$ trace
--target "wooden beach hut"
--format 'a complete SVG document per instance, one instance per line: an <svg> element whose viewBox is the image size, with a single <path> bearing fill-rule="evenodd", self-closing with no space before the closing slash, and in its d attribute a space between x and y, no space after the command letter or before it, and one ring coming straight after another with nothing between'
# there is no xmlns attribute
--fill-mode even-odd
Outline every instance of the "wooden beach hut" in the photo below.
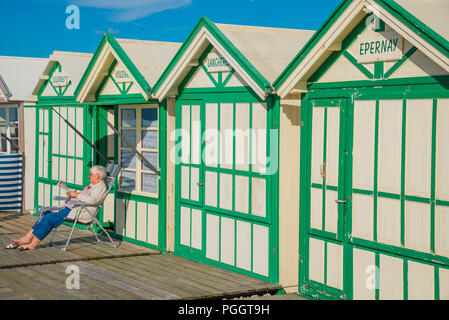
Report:
<svg viewBox="0 0 449 320"><path fill-rule="evenodd" d="M320 298L359 299L449 299L449 291L449 26L447 19L449 4L446 0L344 0L335 10L274 83L274 88L281 98L294 94L298 95L301 113L301 153L297 163L300 167L300 178L299 293Z"/></svg>

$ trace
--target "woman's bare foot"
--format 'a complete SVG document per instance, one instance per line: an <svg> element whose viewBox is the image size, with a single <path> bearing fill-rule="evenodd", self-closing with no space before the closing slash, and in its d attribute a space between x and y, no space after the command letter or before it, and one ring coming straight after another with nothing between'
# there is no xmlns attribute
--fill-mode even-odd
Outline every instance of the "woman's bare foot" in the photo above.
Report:
<svg viewBox="0 0 449 320"><path fill-rule="evenodd" d="M17 245L19 246L29 244L31 241L32 240L26 237L22 237L18 239L11 239L11 243L12 242Z"/></svg>

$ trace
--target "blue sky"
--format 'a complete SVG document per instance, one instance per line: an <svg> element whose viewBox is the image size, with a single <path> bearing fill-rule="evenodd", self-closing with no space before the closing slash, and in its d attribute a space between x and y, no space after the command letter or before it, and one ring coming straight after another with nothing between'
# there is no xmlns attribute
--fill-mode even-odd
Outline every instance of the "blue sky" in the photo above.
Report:
<svg viewBox="0 0 449 320"><path fill-rule="evenodd" d="M207 15L212 21L220 23L316 30L337 6L341 0L229 0L222 1L204 0L0 0L0 29L2 33L0 45L0 55L39 57L47 57L55 50L85 52L94 53L105 31L111 32L118 38L183 42L201 17ZM80 11L80 28L68 30L66 26L66 20L71 15L65 12L68 5L77 5Z"/></svg>

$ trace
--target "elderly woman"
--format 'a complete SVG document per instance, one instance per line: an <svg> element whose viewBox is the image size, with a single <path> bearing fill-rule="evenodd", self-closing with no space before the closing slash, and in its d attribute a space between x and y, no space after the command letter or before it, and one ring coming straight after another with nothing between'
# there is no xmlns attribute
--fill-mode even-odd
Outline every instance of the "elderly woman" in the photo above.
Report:
<svg viewBox="0 0 449 320"><path fill-rule="evenodd" d="M50 232L54 228L56 228L63 223L64 220L67 216L73 220L80 209L79 206L73 206L66 204L66 206L58 212L52 212L48 213L38 220L25 236L18 239L12 239L11 241L10 248L18 247L19 250L34 250L38 245ZM73 191L66 192L68 197L90 204L96 205L102 202L107 195L107 188L104 182L106 175L106 169L101 166L95 166L91 168L89 177L90 179L90 184L80 193ZM80 213L79 220L81 222L87 222L91 220L95 211L95 207L85 207L84 211Z"/></svg>

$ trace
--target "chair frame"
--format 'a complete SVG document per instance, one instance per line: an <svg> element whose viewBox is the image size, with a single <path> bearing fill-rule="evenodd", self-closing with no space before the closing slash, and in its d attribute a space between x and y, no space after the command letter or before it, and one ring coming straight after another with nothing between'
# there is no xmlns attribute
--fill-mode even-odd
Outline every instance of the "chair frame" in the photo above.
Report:
<svg viewBox="0 0 449 320"><path fill-rule="evenodd" d="M66 251L71 239L72 235L77 224L86 225L91 231L94 235L98 243L109 246L109 247L116 248L117 246L112 239L108 232L104 228L101 224L97 217L99 210L103 204L107 196L107 194L103 201L96 205L92 205L81 201L75 200L71 200L67 201L68 204L75 205L79 206L75 219L65 218L64 221L74 223L70 231L68 239L63 247L57 245L53 242L56 232L58 228L54 229L50 242L50 246L57 248L62 251ZM105 179L107 183L108 188L107 193L109 193L117 178L118 174L120 171L120 165L116 164L107 164L107 175ZM97 207L91 221L87 223L82 223L78 221L80 214L85 207ZM108 238L109 242L104 241L100 240L97 233L93 229L94 223L98 226ZM59 201L66 201L68 198L56 196L52 199Z"/></svg>

